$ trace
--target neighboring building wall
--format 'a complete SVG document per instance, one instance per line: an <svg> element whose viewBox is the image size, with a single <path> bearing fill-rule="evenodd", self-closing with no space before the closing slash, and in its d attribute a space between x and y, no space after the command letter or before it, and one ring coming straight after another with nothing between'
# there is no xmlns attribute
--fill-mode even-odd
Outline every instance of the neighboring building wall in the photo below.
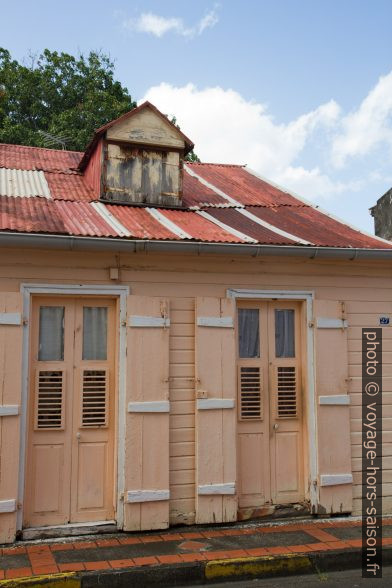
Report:
<svg viewBox="0 0 392 588"><path fill-rule="evenodd" d="M392 187L378 200L375 206L370 209L370 213L374 218L375 234L380 237L390 240L392 240Z"/></svg>
<svg viewBox="0 0 392 588"><path fill-rule="evenodd" d="M87 253L51 251L19 251L7 250L0 265L0 292L14 293L15 301L20 304L20 283L53 284L129 285L132 295L168 297L170 301L170 398L171 404L170 427L170 524L195 522L195 416L194 305L196 296L226 297L227 288L235 288L313 291L316 299L327 301L345 301L348 321L349 382L352 450L354 514L359 514L361 489L360 480L361 458L360 442L361 394L361 327L379 326L379 315L392 314L392 281L388 263L374 262L309 260L274 258L226 258L206 255L197 257L175 255ZM383 332L384 344L384 469L383 473L384 493L384 512L390 513L392 509L392 327L384 327ZM0 417L0 427L3 431L0 465L0 500L14 499L14 494L8 478L17 479L17 458L11 466L5 454L9 451L3 439L15 438L14 449L17 455L17 437L18 417ZM9 528L8 535L0 534L0 541L12 540L13 516L0 514ZM4 396L4 404L19 404L20 375L15 375L15 400ZM109 268L120 266L120 282L109 281ZM12 373L18 373L12 364ZM14 432L7 430L12 424Z"/></svg>

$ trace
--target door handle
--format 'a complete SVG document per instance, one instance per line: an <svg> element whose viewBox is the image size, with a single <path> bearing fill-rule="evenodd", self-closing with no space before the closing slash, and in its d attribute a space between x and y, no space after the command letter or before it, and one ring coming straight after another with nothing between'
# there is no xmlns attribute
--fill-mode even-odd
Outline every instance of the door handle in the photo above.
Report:
<svg viewBox="0 0 392 588"><path fill-rule="evenodd" d="M273 430L276 431L277 431L279 427L278 423L275 423L273 426Z"/></svg>
<svg viewBox="0 0 392 588"><path fill-rule="evenodd" d="M77 440L80 441L81 435L81 433L79 432L77 432L76 435Z"/></svg>

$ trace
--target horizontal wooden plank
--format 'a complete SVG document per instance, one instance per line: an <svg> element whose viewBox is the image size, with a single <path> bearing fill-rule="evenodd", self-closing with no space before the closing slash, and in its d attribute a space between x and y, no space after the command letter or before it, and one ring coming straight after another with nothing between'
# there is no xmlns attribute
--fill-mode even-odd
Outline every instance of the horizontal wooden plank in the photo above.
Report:
<svg viewBox="0 0 392 588"><path fill-rule="evenodd" d="M1 325L5 325L16 326L21 325L22 321L21 313L16 313L0 312L0 327Z"/></svg>
<svg viewBox="0 0 392 588"><path fill-rule="evenodd" d="M171 403L173 403L177 401L182 401L186 400L191 401L195 399L195 391L193 387L192 388L186 389L171 389L170 392L170 399Z"/></svg>
<svg viewBox="0 0 392 588"><path fill-rule="evenodd" d="M16 511L16 499L10 499L8 500L0 500L0 514L3 513L11 513Z"/></svg>
<svg viewBox="0 0 392 588"><path fill-rule="evenodd" d="M173 324L191 324L193 327L194 323L195 317L193 309L182 310L170 308L170 317Z"/></svg>
<svg viewBox="0 0 392 588"><path fill-rule="evenodd" d="M340 406L349 405L350 403L350 396L346 394L344 395L337 395L323 396L319 396L318 400L320 405L324 405L335 406L342 405Z"/></svg>
<svg viewBox="0 0 392 588"><path fill-rule="evenodd" d="M317 317L316 320L316 327L319 329L338 329L347 328L348 326L348 321L343 319L337 318L321 317Z"/></svg>
<svg viewBox="0 0 392 588"><path fill-rule="evenodd" d="M195 341L193 335L192 337L188 336L189 337L179 336L171 336L169 339L169 347L171 351L179 350L184 351L194 351L195 347Z"/></svg>
<svg viewBox="0 0 392 588"><path fill-rule="evenodd" d="M334 486L346 484L352 484L353 480L353 477L351 473L344 474L320 474L320 487Z"/></svg>
<svg viewBox="0 0 392 588"><path fill-rule="evenodd" d="M171 413L170 418L170 429L192 428L194 429L195 424L195 420L194 415L172 415Z"/></svg>
<svg viewBox="0 0 392 588"><path fill-rule="evenodd" d="M188 456L178 456L170 457L169 463L170 467L170 471L185 470L190 470L195 469L195 455L190 455Z"/></svg>
<svg viewBox="0 0 392 588"><path fill-rule="evenodd" d="M182 485L172 485L170 489L171 496L175 501L175 499L194 498L195 496L195 486L191 484L186 484Z"/></svg>
<svg viewBox="0 0 392 588"><path fill-rule="evenodd" d="M194 372L195 368L193 363L190 363L186 364L171 364L169 367L170 374L170 378L189 378L194 377Z"/></svg>
<svg viewBox="0 0 392 588"><path fill-rule="evenodd" d="M218 328L234 328L233 318L229 316L223 317L207 316L203 317L199 316L196 322L199 327Z"/></svg>
<svg viewBox="0 0 392 588"><path fill-rule="evenodd" d="M174 443L169 443L170 449L169 449L171 457L182 456L193 456L195 453L195 446L194 442L178 442Z"/></svg>
<svg viewBox="0 0 392 588"><path fill-rule="evenodd" d="M194 489L195 481L195 470L174 470L170 472L170 487L176 485L192 485ZM194 490L193 495L194 495L195 491Z"/></svg>
<svg viewBox="0 0 392 588"><path fill-rule="evenodd" d="M220 483L214 484L215 483L199 485L197 488L198 495L235 495L235 482L230 482L228 483Z"/></svg>
<svg viewBox="0 0 392 588"><path fill-rule="evenodd" d="M177 401L172 404L171 411L172 414L189 414L193 415L195 410L195 402L193 401Z"/></svg>
<svg viewBox="0 0 392 588"><path fill-rule="evenodd" d="M128 317L128 326L135 328L165 328L170 327L170 318L165 317L145 316L141 316L133 315Z"/></svg>
<svg viewBox="0 0 392 588"><path fill-rule="evenodd" d="M170 443L189 442L194 442L195 436L195 428L188 428L176 429L170 428Z"/></svg>
<svg viewBox="0 0 392 588"><path fill-rule="evenodd" d="M189 365L194 364L195 359L195 355L193 350L185 350L170 350L169 355L169 362L171 365L171 370L174 365L185 364Z"/></svg>
<svg viewBox="0 0 392 588"><path fill-rule="evenodd" d="M170 496L169 490L146 490L135 490L127 491L126 496L126 500L128 503L132 503L153 502L158 501L169 500Z"/></svg>
<svg viewBox="0 0 392 588"><path fill-rule="evenodd" d="M213 410L230 409L234 408L235 404L234 399L220 398L207 398L203 399L197 399L197 410Z"/></svg>
<svg viewBox="0 0 392 588"><path fill-rule="evenodd" d="M195 302L193 297L186 298L174 297L170 299L170 309L172 313L175 310L194 310L195 306Z"/></svg>
<svg viewBox="0 0 392 588"><path fill-rule="evenodd" d="M0 405L0 416L15 416L19 414L19 405Z"/></svg>
<svg viewBox="0 0 392 588"><path fill-rule="evenodd" d="M173 324L172 322L170 329L170 333L172 337L192 337L194 334L194 325L188 324Z"/></svg>
<svg viewBox="0 0 392 588"><path fill-rule="evenodd" d="M170 405L169 401L147 401L145 402L132 402L128 403L128 413L170 413Z"/></svg>

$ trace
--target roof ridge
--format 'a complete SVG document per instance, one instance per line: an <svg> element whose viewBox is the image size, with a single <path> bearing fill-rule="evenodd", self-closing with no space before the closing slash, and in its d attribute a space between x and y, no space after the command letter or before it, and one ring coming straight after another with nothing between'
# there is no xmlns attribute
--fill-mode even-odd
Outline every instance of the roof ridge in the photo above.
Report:
<svg viewBox="0 0 392 588"><path fill-rule="evenodd" d="M192 165L198 166L202 166L207 165L211 166L226 167L245 168L247 164L234 164L224 163L204 162L193 162L185 161L183 162L187 165L194 166Z"/></svg>
<svg viewBox="0 0 392 588"><path fill-rule="evenodd" d="M58 149L54 149L46 147L42 147L26 145L22 145L10 143L0 143L0 146L13 147L26 149L43 150L52 152L54 151L62 153L75 153L79 155L83 155L84 151L70 150Z"/></svg>

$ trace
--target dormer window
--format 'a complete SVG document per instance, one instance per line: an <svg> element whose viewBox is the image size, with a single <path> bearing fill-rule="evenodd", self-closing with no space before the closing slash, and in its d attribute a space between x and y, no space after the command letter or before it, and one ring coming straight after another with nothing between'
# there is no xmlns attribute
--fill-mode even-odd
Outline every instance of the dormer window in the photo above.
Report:
<svg viewBox="0 0 392 588"><path fill-rule="evenodd" d="M182 205L182 162L185 155L193 148L193 144L182 132L151 104L147 102L137 108L97 130L81 161L79 167L101 200L121 204L159 206L173 206L177 207Z"/></svg>

